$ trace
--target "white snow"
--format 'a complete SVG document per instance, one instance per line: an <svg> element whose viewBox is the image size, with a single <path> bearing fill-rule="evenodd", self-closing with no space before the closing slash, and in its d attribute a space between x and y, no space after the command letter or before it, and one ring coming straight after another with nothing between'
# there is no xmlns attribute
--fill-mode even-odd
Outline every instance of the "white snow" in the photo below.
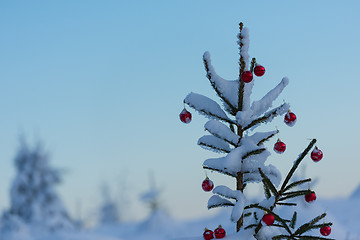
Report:
<svg viewBox="0 0 360 240"><path fill-rule="evenodd" d="M224 209L212 217L201 218L194 220L188 220L176 221L167 214L159 216L149 217L139 222L120 223L115 225L99 226L93 229L85 230L64 231L55 233L50 233L42 232L38 229L23 225L21 229L17 232L9 235L0 237L1 240L141 240L145 239L150 240L203 240L202 234L205 227L214 230L217 226L221 224L227 232L226 240L244 239L249 240L256 240L252 235L252 231L242 231L235 234L234 224L230 221L229 217L231 210L227 208L222 208ZM298 224L311 220L314 216L325 211L325 209L328 215L325 219L334 223L330 237L335 239L360 240L360 221L358 217L360 214L360 207L358 203L358 199L346 198L316 200L313 204L307 204L303 198L299 198L296 209L298 213ZM153 225L157 221L161 222L165 225L158 224L159 228L155 232L149 228L141 228L145 222L151 221L150 219L154 220ZM277 214L291 218L293 207L285 207L275 208L278 209ZM274 227L269 227L265 226L262 230L262 234L270 235L274 231ZM272 204L270 199L265 205ZM315 231L316 235L319 232Z"/></svg>
<svg viewBox="0 0 360 240"><path fill-rule="evenodd" d="M242 44L242 46L240 50L240 54L243 58L245 63L245 69L249 70L250 66L250 56L248 52L249 48L250 41L249 36L249 29L246 27L244 27L241 32L238 36L239 45Z"/></svg>
<svg viewBox="0 0 360 240"><path fill-rule="evenodd" d="M214 68L211 64L210 52L205 52L203 56L203 59L207 61L208 66L209 70L209 73L211 76L210 80L211 84L215 85L219 91L222 96L234 107L237 108L238 106L238 101L239 81L237 80L226 80L217 75ZM225 103L224 104L225 108L229 110L229 106Z"/></svg>
<svg viewBox="0 0 360 240"><path fill-rule="evenodd" d="M253 114L252 118L255 117L257 117L261 115L265 112L271 107L274 100L276 100L279 95L280 95L284 88L288 85L289 81L287 77L284 77L280 83L274 88L265 95L261 100L255 101L252 103L251 108Z"/></svg>
<svg viewBox="0 0 360 240"><path fill-rule="evenodd" d="M211 115L212 118L216 118L222 120L226 120L231 121L226 114L221 108L220 105L213 100L207 97L200 94L195 93L191 93L186 96L184 102L187 104L191 107L198 111L200 114L204 114L205 116L209 117L207 114Z"/></svg>
<svg viewBox="0 0 360 240"><path fill-rule="evenodd" d="M206 149L212 150L218 152L223 152L220 150L224 150L230 153L231 149L228 143L223 140L216 137L212 135L205 135L198 140L198 145ZM213 149L215 148L216 150Z"/></svg>
<svg viewBox="0 0 360 240"><path fill-rule="evenodd" d="M233 144L234 145L238 144L240 137L232 131L229 127L222 123L218 121L214 120L209 120L205 125L205 129L215 136L220 138L224 140Z"/></svg>
<svg viewBox="0 0 360 240"><path fill-rule="evenodd" d="M209 209L215 206L221 206L227 204L225 205L230 205L234 204L232 202L217 195L213 195L208 201L208 207Z"/></svg>
<svg viewBox="0 0 360 240"><path fill-rule="evenodd" d="M214 188L213 193L222 196L222 197L235 200L233 203L234 205L231 212L231 221L234 222L238 221L243 213L246 201L246 199L243 193L239 190L233 190L231 189L226 186L221 185ZM216 197L213 196L208 202L208 206L210 206L213 204L227 203L231 201L228 201L228 202L223 199Z"/></svg>
<svg viewBox="0 0 360 240"><path fill-rule="evenodd" d="M223 172L228 173L233 176L236 176L236 173L241 170L242 161L241 160L244 153L242 147L238 147L238 148L233 149L227 156L218 158L214 158L208 159L204 161L203 165L213 169L217 169L222 171Z"/></svg>

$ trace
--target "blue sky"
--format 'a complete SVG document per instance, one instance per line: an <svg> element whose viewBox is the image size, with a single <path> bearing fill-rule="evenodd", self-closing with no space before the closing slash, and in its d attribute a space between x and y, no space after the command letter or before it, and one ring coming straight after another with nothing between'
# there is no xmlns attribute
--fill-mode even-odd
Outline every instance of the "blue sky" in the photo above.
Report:
<svg viewBox="0 0 360 240"><path fill-rule="evenodd" d="M18 135L25 134L31 143L41 140L51 155L53 166L65 169L64 182L58 190L70 210L76 214L76 206L81 204L83 216L91 216L100 201L100 187L103 182L108 183L117 198L121 188L131 205L124 211L125 219L139 219L147 215L147 209L138 200L139 194L147 189L149 171L154 173L158 184L163 190L162 201L174 216L184 218L208 214L206 203L209 197L200 187L204 174L201 164L206 159L217 155L203 150L195 144L204 133L203 125L207 120L193 112L193 121L188 125L182 124L178 118L186 94L192 91L216 98L205 76L202 60L203 51L210 51L215 69L224 78L235 79L238 73L238 51L236 41L238 24L241 20L250 30L250 55L267 68L267 72L255 85L253 99L258 99L280 81L283 76L289 77L290 83L277 103L288 100L299 119L295 127L289 129L279 119L263 128L268 130L278 127L283 141L289 146L287 152L280 156L273 154L269 160L285 174L298 154L308 145L309 139L315 137L324 153L324 159L316 165L309 160L305 163L307 175L320 180L315 187L319 197L348 196L360 181L357 145L359 131L358 64L360 33L359 1L231 1L200 0L196 1L84 1L0 1L0 107L1 111L0 158L0 208L8 207L8 190L14 174L12 163L18 144ZM219 184L234 184L232 179L209 172L209 177Z"/></svg>

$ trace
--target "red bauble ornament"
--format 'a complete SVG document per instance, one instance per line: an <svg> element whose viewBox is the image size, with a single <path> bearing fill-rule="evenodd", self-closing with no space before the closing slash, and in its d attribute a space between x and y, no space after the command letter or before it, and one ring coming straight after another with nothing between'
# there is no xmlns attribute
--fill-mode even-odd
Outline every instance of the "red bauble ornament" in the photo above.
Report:
<svg viewBox="0 0 360 240"><path fill-rule="evenodd" d="M320 227L320 232L323 236L327 236L330 235L331 231L331 227L330 226L326 226L321 228Z"/></svg>
<svg viewBox="0 0 360 240"><path fill-rule="evenodd" d="M285 114L284 121L287 125L291 127L295 125L296 121L296 115L292 112L289 111L289 112Z"/></svg>
<svg viewBox="0 0 360 240"><path fill-rule="evenodd" d="M286 144L278 139L278 140L274 145L274 151L277 153L282 154L286 149Z"/></svg>
<svg viewBox="0 0 360 240"><path fill-rule="evenodd" d="M214 239L213 233L214 232L208 229L206 227L205 230L203 234L204 239L207 240Z"/></svg>
<svg viewBox="0 0 360 240"><path fill-rule="evenodd" d="M264 67L260 65L256 65L256 67L254 69L254 74L259 77L263 76L265 73L265 69Z"/></svg>
<svg viewBox="0 0 360 240"><path fill-rule="evenodd" d="M323 152L319 149L316 147L315 148L311 153L311 159L315 162L316 162L320 161L323 157Z"/></svg>
<svg viewBox="0 0 360 240"><path fill-rule="evenodd" d="M192 118L192 116L190 112L189 112L184 108L180 114L179 113L180 120L184 123L190 123Z"/></svg>
<svg viewBox="0 0 360 240"><path fill-rule="evenodd" d="M220 224L219 227L214 230L215 238L220 239L225 237L226 236L226 232L225 231Z"/></svg>
<svg viewBox="0 0 360 240"><path fill-rule="evenodd" d="M262 219L263 222L267 225L268 225L268 226L273 224L275 220L275 218L272 214L268 213L264 215Z"/></svg>
<svg viewBox="0 0 360 240"><path fill-rule="evenodd" d="M310 203L316 200L316 196L315 192L311 192L305 195L305 201L309 203Z"/></svg>
<svg viewBox="0 0 360 240"><path fill-rule="evenodd" d="M214 185L212 181L207 177L206 178L202 183L202 189L207 192L211 191L214 187Z"/></svg>
<svg viewBox="0 0 360 240"><path fill-rule="evenodd" d="M249 71L244 71L241 76L241 79L246 83L247 83L251 82L253 78L253 74Z"/></svg>

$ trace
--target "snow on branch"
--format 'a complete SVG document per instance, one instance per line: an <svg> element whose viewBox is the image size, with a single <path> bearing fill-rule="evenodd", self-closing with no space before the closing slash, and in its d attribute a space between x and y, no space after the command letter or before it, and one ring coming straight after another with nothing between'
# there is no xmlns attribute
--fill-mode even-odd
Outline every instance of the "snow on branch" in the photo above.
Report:
<svg viewBox="0 0 360 240"><path fill-rule="evenodd" d="M238 143L240 139L240 137L233 132L229 127L222 123L218 121L214 120L209 120L205 125L205 129L211 133L213 135L233 145L233 146L237 146Z"/></svg>
<svg viewBox="0 0 360 240"><path fill-rule="evenodd" d="M238 173L241 169L243 150L240 146L237 148L233 149L227 156L219 158L213 158L205 160L203 164L204 168L214 170L225 174L228 175L236 177L237 171Z"/></svg>
<svg viewBox="0 0 360 240"><path fill-rule="evenodd" d="M235 204L228 200L221 197L217 195L213 195L208 201L208 206L207 204L208 209L219 207L230 206L234 206Z"/></svg>
<svg viewBox="0 0 360 240"><path fill-rule="evenodd" d="M244 131L249 129L253 129L258 126L262 123L268 123L272 121L276 116L282 115L288 111L290 107L291 106L287 103L284 103L278 107L271 110L267 112L261 117L252 121L252 122L243 128Z"/></svg>
<svg viewBox="0 0 360 240"><path fill-rule="evenodd" d="M229 144L223 140L216 137L212 135L205 135L198 140L198 145L199 145L205 149L210 150L212 150L216 152L220 152L229 153L231 150Z"/></svg>
<svg viewBox="0 0 360 240"><path fill-rule="evenodd" d="M262 168L265 166L264 164L267 158L271 155L269 151L265 150L259 154L250 156L243 161L242 168L242 172L245 173L258 173L258 168Z"/></svg>
<svg viewBox="0 0 360 240"><path fill-rule="evenodd" d="M239 220L244 210L246 200L244 194L239 190L233 190L229 188L226 186L221 185L214 188L213 193L222 196L222 197L231 199L235 200L235 203L233 203L233 207L231 215L231 219L234 223L235 222ZM226 200L219 197L213 197L209 199L208 205L209 207L209 202L213 204L218 203L223 203L222 201ZM232 203L229 200L228 202Z"/></svg>
<svg viewBox="0 0 360 240"><path fill-rule="evenodd" d="M277 188L279 185L281 181L281 174L279 170L273 165L269 164L271 165L261 167L261 169L263 172ZM262 181L262 178L259 172L248 172L244 173L244 182L253 182L258 183Z"/></svg>
<svg viewBox="0 0 360 240"><path fill-rule="evenodd" d="M240 146L231 150L231 151L227 156L218 158L213 158L205 160L203 164L203 168L220 172L221 173L235 177L237 176L237 173L241 171L244 172L244 167L241 166L244 164L247 166L246 171L252 171L257 172L259 167L264 167L263 162L270 154L269 152L252 141L247 138L249 137L243 137L240 143ZM253 164L248 164L253 162Z"/></svg>
<svg viewBox="0 0 360 240"><path fill-rule="evenodd" d="M245 205L245 197L243 193L242 192L238 190L238 195L237 200L234 207L233 208L231 215L231 221L236 222L240 219L243 213Z"/></svg>
<svg viewBox="0 0 360 240"><path fill-rule="evenodd" d="M265 166L265 162L268 157L270 156L270 152L266 150L265 150L260 153L255 155L252 155L244 159L242 166L241 172L245 173L244 174L244 183L247 183L252 182L257 183L261 182L263 178L260 174L258 169L260 168L265 175L270 179L275 186L279 185L281 181L281 174L280 172L275 166L271 165Z"/></svg>
<svg viewBox="0 0 360 240"><path fill-rule="evenodd" d="M229 119L225 112L222 110L218 103L217 103L213 100L200 94L193 93L189 93L184 100L185 103L196 110L200 113L203 114L208 117L213 118L214 118L225 121L229 123L233 123L235 122L230 119Z"/></svg>
<svg viewBox="0 0 360 240"><path fill-rule="evenodd" d="M264 132L257 132L254 134L248 137L250 139L254 142L259 146L264 142L268 140L272 137L276 135L278 132L278 130L274 131Z"/></svg>
<svg viewBox="0 0 360 240"><path fill-rule="evenodd" d="M207 73L207 77L218 96L223 100L225 108L230 114L235 115L237 110L238 104L238 95L239 81L237 80L226 80L217 75L214 68L211 64L210 52L205 52L203 56L203 59L205 67Z"/></svg>
<svg viewBox="0 0 360 240"><path fill-rule="evenodd" d="M245 64L245 69L249 69L250 65L250 56L248 52L249 48L250 41L249 36L249 30L247 27L243 27L238 35L238 43L240 47L239 48L240 52L240 56L242 57Z"/></svg>
<svg viewBox="0 0 360 240"><path fill-rule="evenodd" d="M251 110L252 110L254 116L259 116L269 109L272 105L273 101L277 98L286 86L288 85L289 81L287 77L284 77L280 83L274 88L265 95L262 99L258 101L254 101L251 106Z"/></svg>
<svg viewBox="0 0 360 240"><path fill-rule="evenodd" d="M214 194L217 194L224 197L236 200L238 196L238 194L237 190L233 190L226 186L222 185L215 187L213 191Z"/></svg>

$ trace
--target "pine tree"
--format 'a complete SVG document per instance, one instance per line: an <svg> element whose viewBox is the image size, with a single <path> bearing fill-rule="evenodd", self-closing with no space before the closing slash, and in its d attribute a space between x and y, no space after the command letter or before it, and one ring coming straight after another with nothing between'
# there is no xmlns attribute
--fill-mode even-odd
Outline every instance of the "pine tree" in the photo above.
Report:
<svg viewBox="0 0 360 240"><path fill-rule="evenodd" d="M156 186L154 174L150 174L149 185L149 189L142 194L141 193L140 200L149 206L150 210L150 214L144 221L139 224L139 231L162 232L166 229L168 231L176 227L177 224L168 213L164 207L161 201L161 190Z"/></svg>
<svg viewBox="0 0 360 240"><path fill-rule="evenodd" d="M31 150L23 139L14 161L16 170L16 176L12 184L10 192L10 209L4 212L2 216L3 231L11 231L11 228L16 229L19 221L23 222L24 224L37 226L44 229L52 231L60 229L72 229L74 225L55 190L55 186L61 182L60 171L49 166L49 158L40 145ZM3 229L5 225L7 229Z"/></svg>
<svg viewBox="0 0 360 240"><path fill-rule="evenodd" d="M104 185L102 188L103 203L100 209L100 223L104 225L109 224L115 224L119 223L118 205L117 205L115 201L111 199L110 192L108 185Z"/></svg>
<svg viewBox="0 0 360 240"><path fill-rule="evenodd" d="M268 239L269 233L272 239L330 239L311 235L311 230L332 226L331 222L321 222L326 217L326 212L296 228L297 213L294 211L292 219L286 219L276 213L276 206L290 207L297 205L292 200L298 197L303 197L313 192L309 189L302 187L310 182L310 178L293 181L293 176L300 163L315 145L317 139L313 139L296 160L283 181L279 170L273 165L264 165L270 153L263 144L278 134L278 130L266 132L255 132L254 130L262 124L271 122L274 118L285 114L287 118L291 116L289 103L284 103L277 107L272 108L273 103L289 83L288 78L284 77L278 85L271 90L260 100L251 102L250 97L254 85L253 74L260 76L264 74L265 69L257 63L254 57L250 63L250 57L248 53L249 43L249 30L240 23L238 38L240 60L239 65L239 77L235 80L225 80L218 75L211 63L210 54L205 51L203 59L207 76L213 88L223 104L223 108L215 101L201 94L191 93L186 96L184 103L210 119L205 125L205 129L212 135L205 135L199 139L198 143L201 147L226 155L222 157L204 160L203 168L230 176L234 178L236 189L221 185L214 188L213 195L208 202L208 208L227 207L232 207L231 220L235 223L237 232L245 231L250 233L256 239ZM261 202L252 202L245 197L244 190L248 183L263 183L265 199ZM276 231L264 233L263 222L269 223ZM268 214L270 221L262 217ZM271 222L272 217L276 223Z"/></svg>

